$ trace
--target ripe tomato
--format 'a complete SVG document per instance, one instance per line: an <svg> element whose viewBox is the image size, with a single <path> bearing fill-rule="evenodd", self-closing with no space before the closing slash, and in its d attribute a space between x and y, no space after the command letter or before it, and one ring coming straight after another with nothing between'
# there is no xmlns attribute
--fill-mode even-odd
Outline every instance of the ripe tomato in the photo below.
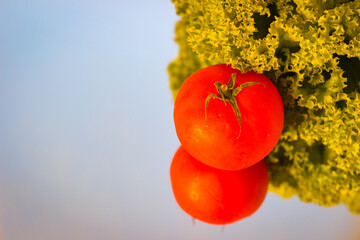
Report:
<svg viewBox="0 0 360 240"><path fill-rule="evenodd" d="M222 225L234 222L249 216L255 212L261 205L266 196L268 184L268 175L265 161L262 161L246 169L234 171L230 171L213 168L198 161L193 157L181 146L173 157L170 169L170 174L173 191L176 200L180 207L187 213L196 219L209 223Z"/></svg>
<svg viewBox="0 0 360 240"><path fill-rule="evenodd" d="M174 113L174 119L177 135L184 148L193 156L200 161L210 166L227 170L239 170L250 166L266 157L276 145L280 137L283 128L284 114L282 99L276 87L265 75L252 72L248 72L244 74L228 65L220 64L202 69L192 74L182 85L175 100Z"/></svg>

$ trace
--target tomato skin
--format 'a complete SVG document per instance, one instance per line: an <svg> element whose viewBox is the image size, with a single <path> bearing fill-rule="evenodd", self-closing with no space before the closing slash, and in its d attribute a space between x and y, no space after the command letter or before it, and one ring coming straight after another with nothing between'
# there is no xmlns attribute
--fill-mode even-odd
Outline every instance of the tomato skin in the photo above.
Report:
<svg viewBox="0 0 360 240"><path fill-rule="evenodd" d="M193 157L181 146L174 156L171 164L170 171L171 182L175 198L180 207L187 213L194 218L207 223L225 225L239 220L251 215L260 207L266 196L268 184L268 174L265 161L262 161L250 167L243 170L233 171L223 170L210 167L198 161Z"/></svg>
<svg viewBox="0 0 360 240"><path fill-rule="evenodd" d="M174 120L177 135L181 143L188 152L201 162L213 167L228 170L239 170L250 166L266 157L276 145L280 137L283 128L284 114L282 99L276 87L265 75L252 72L248 72L244 74L228 65L220 64L201 69L194 73L185 80L178 93L174 107ZM227 84L233 73L236 73L236 79L235 88L246 82L254 82L263 83L246 87L235 97L241 114L241 127L230 104L226 104L218 99L210 99L206 108L207 116L205 120L205 101L209 94L218 94L214 84L217 80L222 84Z"/></svg>

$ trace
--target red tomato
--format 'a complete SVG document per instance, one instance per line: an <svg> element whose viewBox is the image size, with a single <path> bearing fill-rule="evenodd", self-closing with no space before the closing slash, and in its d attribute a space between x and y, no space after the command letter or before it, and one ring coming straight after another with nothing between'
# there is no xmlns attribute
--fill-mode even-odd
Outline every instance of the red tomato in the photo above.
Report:
<svg viewBox="0 0 360 240"><path fill-rule="evenodd" d="M222 225L234 222L249 216L255 212L261 205L266 196L268 183L268 176L266 164L262 161L250 167L243 170L231 171L218 169L210 167L198 161L193 157L181 146L174 156L172 162L170 169L170 174L173 191L176 201L183 210L194 218L209 223Z"/></svg>
<svg viewBox="0 0 360 240"><path fill-rule="evenodd" d="M280 137L283 128L284 114L282 99L276 87L265 75L252 72L248 72L244 74L228 65L221 64L208 67L193 73L182 85L175 100L174 113L175 128L179 139L184 148L194 157L209 166L229 170L238 170L251 166L266 157L276 145ZM219 92L227 88L231 90L223 93L224 99ZM232 77L234 81L234 86L230 86ZM234 104L237 109L239 114L237 116ZM227 99L232 98L232 102Z"/></svg>

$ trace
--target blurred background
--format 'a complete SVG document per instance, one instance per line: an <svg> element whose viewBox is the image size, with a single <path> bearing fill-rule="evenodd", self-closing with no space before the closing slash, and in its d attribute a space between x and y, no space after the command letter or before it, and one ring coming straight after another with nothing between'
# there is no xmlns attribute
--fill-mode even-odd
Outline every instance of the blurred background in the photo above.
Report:
<svg viewBox="0 0 360 240"><path fill-rule="evenodd" d="M0 5L0 240L74 239L78 240L119 239L285 239L360 239L360 216L350 214L345 206L326 208L300 202L296 197L285 201L275 194L269 193L260 209L250 217L225 227L211 225L196 221L194 225L191 218L178 207L172 194L169 176L169 168L172 157L179 145L175 132L172 117L173 103L168 83L167 66L177 55L178 47L173 41L175 23L178 18L170 0L152 1L74 0L1 0Z"/></svg>

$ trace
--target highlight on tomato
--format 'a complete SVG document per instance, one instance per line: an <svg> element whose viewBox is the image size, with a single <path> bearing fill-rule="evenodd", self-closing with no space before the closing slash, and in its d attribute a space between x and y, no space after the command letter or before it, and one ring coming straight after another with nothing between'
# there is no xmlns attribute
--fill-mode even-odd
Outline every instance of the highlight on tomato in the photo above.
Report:
<svg viewBox="0 0 360 240"><path fill-rule="evenodd" d="M283 103L280 95L275 85L265 75L252 72L242 73L228 65L220 64L201 69L189 76L182 85L175 100L174 111L174 119L177 136L185 149L198 160L212 167L228 170L239 170L250 166L264 159L275 147L282 133L284 117Z"/></svg>
<svg viewBox="0 0 360 240"><path fill-rule="evenodd" d="M207 223L223 225L235 222L251 215L261 206L266 196L268 184L268 176L267 167L265 161L261 161L254 165L243 170L231 171L213 168L198 161L193 157L181 146L174 155L170 169L170 175L173 193L178 204L184 211L194 218Z"/></svg>

